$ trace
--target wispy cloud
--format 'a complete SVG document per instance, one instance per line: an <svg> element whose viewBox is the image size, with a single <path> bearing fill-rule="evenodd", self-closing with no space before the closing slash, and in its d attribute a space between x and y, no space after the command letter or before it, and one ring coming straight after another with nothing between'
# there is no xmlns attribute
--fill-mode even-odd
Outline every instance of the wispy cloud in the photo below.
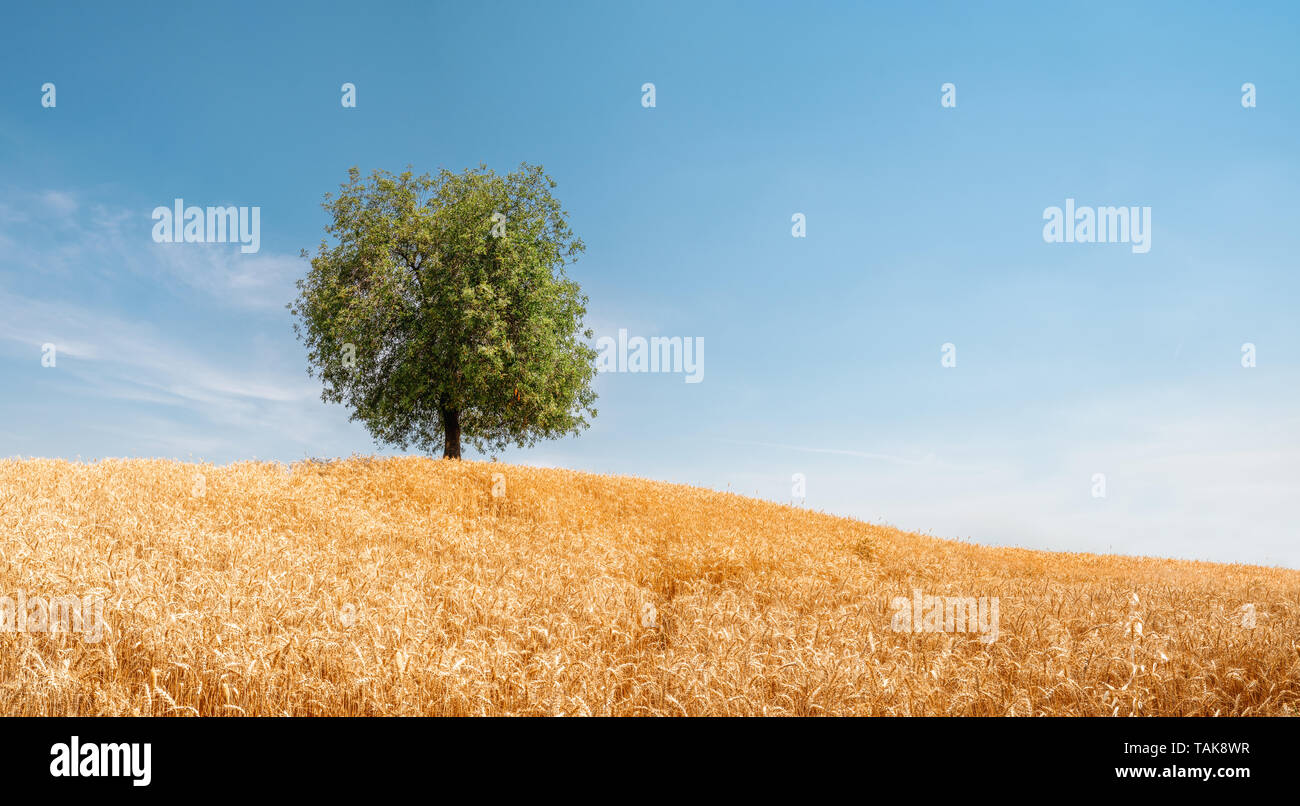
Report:
<svg viewBox="0 0 1300 806"><path fill-rule="evenodd" d="M161 332L154 326L64 303L42 301L11 295L0 288L0 309L8 313L0 322L0 339L26 346L30 360L38 360L42 344L55 344L58 358L77 360L58 365L94 384L106 395L128 399L208 405L223 409L244 401L290 403L311 399L318 395L318 388L297 372L292 376L301 380L286 381L285 376L217 365L199 353L179 346L174 336Z"/></svg>
<svg viewBox="0 0 1300 806"><path fill-rule="evenodd" d="M0 259L0 269L85 285L94 278L109 285L129 277L168 288L179 295L194 294L223 307L254 312L282 312L294 293L294 281L306 268L298 256L269 253L241 254L238 244L159 244L152 241L151 209L134 209L82 199L83 193L49 190L40 192L10 191L0 202L0 241L6 248Z"/></svg>
<svg viewBox="0 0 1300 806"><path fill-rule="evenodd" d="M297 257L261 253L249 255L240 254L237 246L221 244L149 244L160 267L170 276L229 305L252 310L282 313L294 294L294 282L306 269L304 261Z"/></svg>
<svg viewBox="0 0 1300 806"><path fill-rule="evenodd" d="M907 465L932 465L937 463L936 457L932 453L920 458L909 458L888 454L845 449L813 447L802 446L756 441L713 438L713 441L722 443L767 448L778 450L823 454L847 456Z"/></svg>
<svg viewBox="0 0 1300 806"><path fill-rule="evenodd" d="M1300 415L1257 399L1244 387L1222 400L1199 400L1186 389L1169 389L1098 397L1064 409L1025 410L1014 430L974 429L961 441L912 429L898 436L925 453L925 460L849 449L815 448L736 440L713 440L773 449L773 457L742 463L746 470L725 476L737 490L756 491L777 500L789 500L790 473L801 472L807 477L808 505L928 533L992 544L1300 566L1294 501L1300 488L1300 468L1293 459L1300 450ZM1095 475L1105 476L1104 497L1094 497ZM779 454L787 450L807 457L794 461ZM930 459L936 454L949 454L961 461Z"/></svg>
<svg viewBox="0 0 1300 806"><path fill-rule="evenodd" d="M150 212L101 203L90 191L0 191L0 324L0 359L12 370L40 367L43 344L56 347L56 368L39 370L38 383L8 402L10 413L20 406L29 420L55 408L63 412L50 422L65 422L87 410L95 414L74 426L46 429L42 438L20 432L4 442L39 453L96 454L87 445L99 446L98 455L220 455L230 458L276 455L327 455L374 447L359 426L347 422L347 411L322 404L319 385L307 375L304 351L292 338L284 305L293 294L293 281L304 269L300 258L264 253L242 255L237 244L159 244L152 242Z"/></svg>

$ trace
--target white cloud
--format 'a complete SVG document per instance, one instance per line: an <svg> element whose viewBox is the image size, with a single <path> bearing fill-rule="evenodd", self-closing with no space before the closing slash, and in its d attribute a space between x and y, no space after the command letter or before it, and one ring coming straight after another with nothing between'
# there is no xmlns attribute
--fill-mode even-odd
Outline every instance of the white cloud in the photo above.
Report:
<svg viewBox="0 0 1300 806"><path fill-rule="evenodd" d="M11 193L9 198L0 202L0 243L6 246L0 257L0 268L85 284L90 277L121 280L123 270L139 279L164 285L179 294L190 293L232 309L267 313L282 312L295 293L294 280L306 272L306 264L300 257L270 253L241 254L239 244L160 244L153 242L151 212L95 203L83 204L75 193L51 190L38 193Z"/></svg>
<svg viewBox="0 0 1300 806"><path fill-rule="evenodd" d="M1296 505L1300 468L1292 458L1300 451L1300 415L1256 401L1244 386L1229 400L1200 400L1180 389L1095 400L1064 410L1025 413L1015 432L995 434L985 429L965 441L943 443L914 430L896 438L935 460L918 462L883 453L799 448L760 443L804 455L801 459L774 457L764 462L771 470L728 475L737 490L759 489L777 500L788 500L790 472L806 473L809 506L945 537L1047 550L1100 552L1300 566ZM1106 474L1106 498L1092 497L1094 473Z"/></svg>
<svg viewBox="0 0 1300 806"><path fill-rule="evenodd" d="M41 202L54 213L58 215L68 216L76 212L79 206L78 201L74 195L70 193L52 190L48 190L39 195Z"/></svg>
<svg viewBox="0 0 1300 806"><path fill-rule="evenodd" d="M264 403L297 404L317 398L320 390L301 371L288 375L259 373L239 369L240 357L230 357L231 366L221 366L178 344L176 338L151 326L64 303L52 303L15 296L0 288L0 311L7 313L0 321L0 341L24 345L30 361L39 361L41 344L53 343L57 349L58 368L73 374L106 398L193 406L211 419L220 420L227 411Z"/></svg>
<svg viewBox="0 0 1300 806"><path fill-rule="evenodd" d="M291 301L295 293L294 281L305 273L307 266L301 258L271 254L240 255L237 246L221 244L150 244L159 265L171 277L230 305L251 310L284 312L286 303Z"/></svg>

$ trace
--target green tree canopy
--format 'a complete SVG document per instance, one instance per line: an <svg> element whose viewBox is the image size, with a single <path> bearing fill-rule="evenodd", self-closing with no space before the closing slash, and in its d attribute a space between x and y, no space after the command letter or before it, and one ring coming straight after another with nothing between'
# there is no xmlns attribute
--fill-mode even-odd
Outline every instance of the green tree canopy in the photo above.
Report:
<svg viewBox="0 0 1300 806"><path fill-rule="evenodd" d="M322 241L307 276L296 283L300 294L288 307L296 315L294 330L308 348L309 373L323 379L322 400L345 404L379 442L460 458L462 438L481 451L579 433L596 414L592 389L595 351L581 340L592 338L583 321L587 299L563 269L585 249L551 191L556 185L541 167L526 164L502 177L483 166L457 174L444 169L435 176L376 171L364 181L355 166L337 195L326 194L323 206L331 216L325 232L337 243Z"/></svg>

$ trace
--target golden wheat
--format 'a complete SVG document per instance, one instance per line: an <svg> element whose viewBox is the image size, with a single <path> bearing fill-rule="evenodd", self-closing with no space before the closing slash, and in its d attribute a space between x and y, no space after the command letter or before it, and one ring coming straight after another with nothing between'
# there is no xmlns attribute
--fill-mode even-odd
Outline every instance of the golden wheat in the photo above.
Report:
<svg viewBox="0 0 1300 806"><path fill-rule="evenodd" d="M98 642L76 632L0 631L0 713L19 715L1220 715L1293 714L1300 703L1300 572L1260 567L989 548L931 538L730 494L636 479L489 463L390 458L299 464L241 463L223 467L156 460L105 461L9 460L0 462L0 595L103 597L107 631ZM890 601L915 589L939 595L999 597L1001 633L990 645L974 634L892 631ZM1244 606L1253 606L1255 627L1242 626Z"/></svg>

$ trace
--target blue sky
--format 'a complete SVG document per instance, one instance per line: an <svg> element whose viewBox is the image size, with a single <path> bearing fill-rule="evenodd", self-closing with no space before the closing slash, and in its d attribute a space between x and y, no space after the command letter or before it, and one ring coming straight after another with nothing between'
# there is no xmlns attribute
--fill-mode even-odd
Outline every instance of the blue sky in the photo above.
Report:
<svg viewBox="0 0 1300 806"><path fill-rule="evenodd" d="M982 543L1300 566L1298 457L1300 186L1300 11L1282 2L1244 10L1205 3L1052 5L792 4L334 4L303 16L275 4L222 3L219 11L86 5L68 13L9 11L0 65L0 456L162 456L220 462L384 452L342 408L321 403L284 305L326 223L320 197L345 179L347 167L434 170L543 163L588 250L569 271L583 286L595 335L688 336L705 339L704 382L689 384L676 374L601 374L598 418L583 436L501 455L502 460L638 475L790 500L793 474L805 474L808 507ZM246 256L234 245L154 244L150 211L179 197L191 205L259 205L262 249ZM1151 252L1135 255L1126 244L1045 244L1042 212L1070 198L1080 205L1151 207ZM356 108L340 105L342 83L356 84ZM791 237L792 214L806 215L807 237ZM940 366L942 344L956 345L957 366ZM940 106L942 84L956 85L956 107ZM1256 344L1257 366L1240 365L1244 342ZM44 343L58 346L56 367L41 366ZM43 83L56 84L56 107L41 106ZM656 106L642 107L643 83L655 83ZM1245 82L1256 85L1256 107L1242 107ZM1106 475L1106 497L1093 497L1096 473Z"/></svg>

